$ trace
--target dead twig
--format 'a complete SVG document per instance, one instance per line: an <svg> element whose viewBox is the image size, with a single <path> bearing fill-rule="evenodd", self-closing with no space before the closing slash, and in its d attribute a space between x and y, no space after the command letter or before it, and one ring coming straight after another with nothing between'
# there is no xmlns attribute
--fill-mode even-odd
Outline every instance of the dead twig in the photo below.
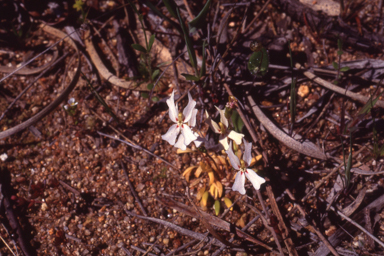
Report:
<svg viewBox="0 0 384 256"><path fill-rule="evenodd" d="M52 64L38 75L33 81L29 83L30 84L23 89L23 90L13 101L2 114L0 117L0 121L1 120L3 119L5 115L20 98L20 97L34 85L36 81L46 74L50 69L50 68L54 66L66 57L68 56L68 53L65 53L65 54L52 63Z"/></svg>
<svg viewBox="0 0 384 256"><path fill-rule="evenodd" d="M2 202L9 224L12 229L16 231L17 237L16 239L21 249L26 256L31 256L36 254L33 249L31 245L30 245L25 237L25 232L22 228L12 206L9 193L11 191L10 184L10 174L4 171L0 173L0 197L3 197Z"/></svg>
<svg viewBox="0 0 384 256"><path fill-rule="evenodd" d="M146 253L146 251L145 250L133 245L129 246L133 249L138 251L142 253ZM153 256L157 256L157 255L152 253L148 253L148 255Z"/></svg>
<svg viewBox="0 0 384 256"><path fill-rule="evenodd" d="M122 167L127 180L128 184L130 188L131 192L135 198L136 202L139 206L141 210L144 215L144 216L148 216L148 215L144 207L141 202L141 201L136 192L134 187L129 178L127 170L123 162L120 159L120 164Z"/></svg>
<svg viewBox="0 0 384 256"><path fill-rule="evenodd" d="M282 248L276 233L274 229L269 224L267 220L259 210L255 207L249 204L246 204L249 208L259 215L262 220L263 223L265 227L266 228L270 231L274 238L276 244L279 250L280 255L284 255Z"/></svg>
<svg viewBox="0 0 384 256"><path fill-rule="evenodd" d="M192 21L194 18L194 16L191 11L188 4L187 0L183 0L183 2L191 19Z"/></svg>
<svg viewBox="0 0 384 256"><path fill-rule="evenodd" d="M344 88L339 87L333 84L318 77L312 73L308 71L307 71L303 73L304 75L318 84L328 89L338 93L342 95L344 95L352 99L360 102L364 104L366 104L370 99L371 101L371 97L365 96L348 90ZM382 100L377 100L376 104L372 107L377 107L384 108L384 101Z"/></svg>
<svg viewBox="0 0 384 256"><path fill-rule="evenodd" d="M211 235L224 244L232 248L237 246L231 243L226 240L220 235L216 232L216 231L207 221L196 206L190 197L189 187L186 187L186 194L189 201L191 203L195 210L198 215L199 218L202 223L207 229Z"/></svg>
<svg viewBox="0 0 384 256"><path fill-rule="evenodd" d="M178 202L171 199L164 199L156 196L156 200L168 207L175 209L180 212L187 215L194 217L199 214L191 207L187 206L184 204ZM210 224L220 228L229 232L233 231L231 230L231 224L217 217L216 217L204 212L200 212L201 214ZM238 236L255 244L263 247L272 252L273 248L258 240L239 229L235 227L235 232Z"/></svg>
<svg viewBox="0 0 384 256"><path fill-rule="evenodd" d="M340 216L345 219L357 228L359 229L372 239L377 243L383 248L384 248L384 243L374 236L363 227L353 220L340 211L336 209L332 206L329 208L332 210ZM364 210L366 210L365 208ZM368 209L369 211L369 208Z"/></svg>
<svg viewBox="0 0 384 256"><path fill-rule="evenodd" d="M277 139L288 147L305 155L323 160L325 160L326 156L314 143L308 142L301 143L297 141L288 135L280 129L270 120L267 117L261 110L250 95L247 98L254 113L257 118L270 133Z"/></svg>
<svg viewBox="0 0 384 256"><path fill-rule="evenodd" d="M19 132L27 128L43 118L56 108L63 100L67 98L71 91L73 90L77 83L80 75L81 65L81 60L80 56L79 51L76 45L68 35L61 31L49 26L40 26L44 31L53 35L61 39L52 46L56 45L63 40L70 44L72 48L76 51L77 61L77 68L70 84L63 90L59 96L41 111L24 122L13 127L7 130L0 132L0 139L5 138ZM0 83L5 78L12 74L12 73L0 79Z"/></svg>
<svg viewBox="0 0 384 256"><path fill-rule="evenodd" d="M357 227L350 222L347 222L341 227L331 236L328 239L329 243L334 247L335 247L342 242L342 241L345 237L347 233L346 232L352 233L356 231ZM384 195L382 195L367 206L364 208L366 208L375 213L380 212L381 210L384 206ZM316 251L314 255L314 256L318 256L327 255L330 251L328 247L324 245L321 245ZM365 209L363 209L353 216L353 219L354 223L360 223L364 221L364 213ZM332 211L335 208L331 207ZM351 220L351 219L347 217L347 218Z"/></svg>
<svg viewBox="0 0 384 256"><path fill-rule="evenodd" d="M127 215L133 216L142 219L154 222L165 226L173 229L179 233L183 235L191 237L195 239L201 240L206 239L205 235L186 229L172 223L159 219L151 217L145 217L129 211L125 209L123 203L119 201L120 206L123 208ZM214 239L216 240L212 243L216 246L223 246L224 244L218 240Z"/></svg>
<svg viewBox="0 0 384 256"><path fill-rule="evenodd" d="M148 150L136 144L116 138L110 135L97 131L98 134L121 142L136 149L141 150L149 154L150 155L155 157L161 160L168 165L176 170L178 169L178 168L167 161ZM119 132L119 135L123 137L124 139L129 140L128 138L127 138ZM109 125L116 133L118 130L113 128Z"/></svg>
<svg viewBox="0 0 384 256"><path fill-rule="evenodd" d="M242 34L245 34L249 29L256 21L264 11L265 9L268 5L271 0L269 0L266 2L265 3L258 13L252 20L249 24L242 32Z"/></svg>
<svg viewBox="0 0 384 256"><path fill-rule="evenodd" d="M302 203L303 202L315 191L326 181L342 167L344 166L344 162L342 162L339 166L333 169L328 175L318 182L314 188L301 199ZM366 147L363 147L361 148L353 154L352 159L353 159Z"/></svg>
<svg viewBox="0 0 384 256"><path fill-rule="evenodd" d="M266 188L267 193L270 201L270 205L274 214L277 218L279 223L278 222L278 226L282 234L283 239L285 243L289 253L289 255L298 255L293 242L289 235L288 229L285 224L279 209L276 202L272 189L270 185L267 185Z"/></svg>
<svg viewBox="0 0 384 256"><path fill-rule="evenodd" d="M156 245L156 240L147 250L143 255L144 256L151 253L148 252L153 249L152 248ZM168 230L168 227L166 227L160 235L160 237L163 237L164 233Z"/></svg>
<svg viewBox="0 0 384 256"><path fill-rule="evenodd" d="M77 190L72 187L66 183L60 180L57 181L65 188L70 191L74 194L79 197L81 196L81 193Z"/></svg>
<svg viewBox="0 0 384 256"><path fill-rule="evenodd" d="M306 228L311 232L316 234L320 239L328 248L332 253L333 255L338 256L339 256L338 252L335 250L329 242L323 235L316 227L316 224L314 220L312 218L312 225L308 223L308 225L304 228ZM307 218L307 216L305 212L302 208L296 201L295 197L294 196L290 191L291 190L287 189L285 190L290 199L295 202L295 205L293 205L297 208L304 218Z"/></svg>
<svg viewBox="0 0 384 256"><path fill-rule="evenodd" d="M181 246L167 254L164 256L169 256L173 255L178 252L186 248L187 248L193 244L196 243L196 240L194 240L190 242Z"/></svg>

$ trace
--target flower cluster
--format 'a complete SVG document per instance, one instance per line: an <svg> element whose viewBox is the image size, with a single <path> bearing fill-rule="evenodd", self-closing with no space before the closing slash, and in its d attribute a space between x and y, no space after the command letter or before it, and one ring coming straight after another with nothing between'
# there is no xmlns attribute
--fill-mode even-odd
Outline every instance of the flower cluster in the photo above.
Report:
<svg viewBox="0 0 384 256"><path fill-rule="evenodd" d="M265 183L265 179L257 175L252 169L248 168L251 164L252 157L251 153L252 149L252 144L244 140L244 135L231 129L231 126L229 121L232 110L236 104L231 98L225 109L220 109L215 106L220 115L220 120L218 123L211 119L210 115L205 110L206 121L215 133L220 134L219 138L219 142L225 151L233 168L238 171L233 185L232 190L237 191L241 194L245 194L246 192L244 187L245 181L245 176L249 179L255 189L259 191L261 184ZM173 91L170 98L166 102L169 108L169 117L174 124L170 127L166 134L162 135L162 139L166 141L173 146L182 150L186 150L187 146L193 141L198 148L204 143L206 149L214 147L208 138L200 137L197 132L192 131L196 124L196 116L197 114L196 103L188 91L189 102L182 112L178 112L178 107L175 103L174 96L175 92ZM232 140L236 145L240 145L243 141L245 148L242 161L237 157L233 151ZM212 183L215 184L219 184L218 187L220 187L221 183ZM191 169L186 173L190 174ZM215 190L220 192L220 189Z"/></svg>

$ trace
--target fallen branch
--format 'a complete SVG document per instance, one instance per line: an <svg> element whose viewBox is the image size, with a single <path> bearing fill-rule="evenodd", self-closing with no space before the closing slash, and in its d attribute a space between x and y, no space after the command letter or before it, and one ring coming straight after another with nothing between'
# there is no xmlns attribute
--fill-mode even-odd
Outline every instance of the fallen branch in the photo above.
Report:
<svg viewBox="0 0 384 256"><path fill-rule="evenodd" d="M384 206L384 195L382 195L363 209L356 214L351 218L347 218L345 219L352 220L353 218L353 222L357 224L360 223L364 222L364 217L366 209L367 209L374 212L375 213L379 212ZM358 228L354 225L348 222L343 225L342 228L340 228L331 236L328 239L331 245L335 247L339 244L345 239L347 235L345 232L345 230L350 233L354 233L357 229ZM314 255L315 256L321 256L326 255L330 252L328 247L324 245L321 245L316 251ZM344 218L346 217L342 212L340 215Z"/></svg>
<svg viewBox="0 0 384 256"><path fill-rule="evenodd" d="M159 219L151 217L145 217L129 211L125 209L123 203L119 202L121 206L123 208L127 215L133 216L142 219L154 222L165 226L173 229L177 232L183 235L191 237L195 239L201 240L205 240L206 239L205 235L186 229L172 223ZM223 243L215 239L212 243L216 246L225 246Z"/></svg>
<svg viewBox="0 0 384 256"><path fill-rule="evenodd" d="M3 170L0 174L0 198L2 198L2 202L9 224L12 229L16 231L17 236L16 237L18 243L25 256L31 256L36 255L36 253L25 237L26 234L21 227L21 226L11 204L9 192L11 191L10 184L10 178L9 173L5 173Z"/></svg>
<svg viewBox="0 0 384 256"><path fill-rule="evenodd" d="M382 52L382 47L384 43L384 37L378 33L373 33L363 28L361 34L357 29L350 26L340 19L336 19L333 17L329 16L322 12L318 12L306 6L297 0L272 0L272 3L292 18L299 21L304 24L310 23L309 25L314 29L321 32L320 36L329 38L335 42L340 39L347 44L352 45L355 47L360 47L366 50L370 50L375 49Z"/></svg>
<svg viewBox="0 0 384 256"><path fill-rule="evenodd" d="M196 217L198 214L193 208L185 205L181 203L175 201L171 199L166 200L162 198L156 197L156 200L166 206L174 209L184 214L194 217ZM211 215L204 212L200 212L203 217L210 224L220 228L229 232L233 231L233 229L231 229L231 224L219 218L212 216ZM235 233L240 237L251 242L261 246L271 251L273 250L273 248L256 239L253 237L242 231L237 228L235 228Z"/></svg>
<svg viewBox="0 0 384 256"><path fill-rule="evenodd" d="M325 160L326 156L314 143L308 142L301 143L297 141L288 135L280 129L270 120L265 115L254 101L252 96L246 96L249 102L253 112L262 125L277 139L288 147L297 151L305 155L323 160Z"/></svg>
<svg viewBox="0 0 384 256"><path fill-rule="evenodd" d="M318 77L312 73L308 71L307 71L303 73L304 75L318 84L328 89L338 93L342 95L344 95L363 104L366 104L370 99L371 101L371 97L365 96L348 90L337 86L333 84ZM377 100L377 101L373 107L379 107L384 108L384 101L381 100Z"/></svg>
<svg viewBox="0 0 384 256"><path fill-rule="evenodd" d="M66 99L72 90L73 90L77 83L80 75L81 63L79 51L76 45L68 35L61 31L49 26L43 26L42 24L41 29L48 33L53 35L62 39L66 42L70 44L70 45L76 52L78 62L74 77L68 87L64 89L58 97L46 107L41 111L35 115L24 122L0 133L0 139L2 139L17 133L25 129L34 124L43 118L56 108L60 103Z"/></svg>
<svg viewBox="0 0 384 256"><path fill-rule="evenodd" d="M136 202L137 203L138 203L141 210L144 215L144 216L148 216L148 215L144 207L141 202L141 201L136 192L129 178L127 170L123 162L120 159L120 164L122 167L127 180L129 186L131 190L131 192L135 198Z"/></svg>
<svg viewBox="0 0 384 256"><path fill-rule="evenodd" d="M270 205L275 216L277 217L278 221L278 226L281 232L282 236L282 237L290 255L298 255L293 242L290 236L289 235L288 229L286 226L279 209L275 199L275 197L273 193L271 185L267 185L266 188L267 193L270 201Z"/></svg>

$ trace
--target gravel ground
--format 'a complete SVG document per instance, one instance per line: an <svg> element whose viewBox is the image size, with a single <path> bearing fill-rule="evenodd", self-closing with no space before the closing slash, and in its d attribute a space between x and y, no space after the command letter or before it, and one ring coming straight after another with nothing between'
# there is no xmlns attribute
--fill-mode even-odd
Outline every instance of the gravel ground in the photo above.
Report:
<svg viewBox="0 0 384 256"><path fill-rule="evenodd" d="M150 101L146 93L121 88L105 82L82 54L81 76L75 88L63 103L40 121L18 133L0 140L0 185L2 189L0 207L0 255L12 255L6 244L17 255L58 255L215 255L277 255L281 244L283 254L302 255L315 255L322 242L332 240L344 219L327 208L330 204L349 213L358 222L364 218L363 226L380 241L384 241L383 206L381 199L384 183L381 172L383 163L382 153L376 157L372 153L376 143L381 147L383 110L377 109L364 116L358 114L364 105L336 94L332 96L314 82L298 74L297 97L297 119L302 118L323 95L327 102L320 107L326 112L316 121L322 110L294 126L294 134L304 136L331 156L325 161L299 154L274 138L256 118L247 104L246 95L252 94L273 123L286 129L290 127L290 83L285 81L292 75L279 68L270 68L264 80L249 75L246 64L251 52L248 48L250 41L262 34L270 41L266 43L276 47L272 39L287 37L291 33L293 57L298 60L310 55L314 64L324 68L333 61L350 61L364 58L379 58L380 54L357 50L350 45L338 60L337 43L326 39L321 44L314 31L296 21L292 21L272 5L268 4L262 15L269 27L264 26L262 21L255 22L255 30L259 35L243 35L233 47L225 64L217 72L231 80L228 84L240 103L245 105L243 111L257 136L257 143L253 143L253 157L258 158L253 168L268 181L257 193L248 181L246 196L231 190L235 173L223 151L210 155L199 152L192 144L190 153L180 152L161 138L173 123L169 119L165 102L173 90L181 94L189 90L197 102L198 124L203 133L217 138L200 118L206 110L216 117L214 104L223 108L228 98L228 91L213 77L213 84L205 88L200 81L196 87L168 69L162 82L166 87L155 93L157 103ZM33 85L0 120L1 132L13 127L39 112L57 97L76 75L75 53L67 43L60 43L57 49L60 56L68 52L64 60L36 81ZM181 53L180 39L167 21L156 27L152 12L141 6L150 33L157 30L156 55L151 59L158 64ZM23 61L28 49L57 42L56 38L36 28L24 43L25 50L5 44L0 54L0 66L13 66ZM355 255L381 255L382 248L364 233L353 230L351 236L340 238L343 242L334 246L341 256L352 250ZM341 130L354 121L362 128L353 135L353 162L355 169L349 187L345 188L344 169L321 181L342 163L343 149L348 157L349 137L344 135L344 150L340 139ZM35 77L34 75L13 75L1 82L0 101L0 113L4 113L9 105ZM108 46L117 57L119 44L116 29L109 20L101 32L106 43L95 40L101 55L108 56ZM207 204L202 203L202 194L212 184L208 172L215 168L214 177L223 187L223 194L218 200L221 207L217 218L214 207L214 193L210 193ZM230 16L226 33L231 39L236 32L235 27L240 26L245 6L241 5ZM287 49L280 52L269 47L271 64L288 66ZM376 82L362 83L355 91L364 96L379 95ZM201 175L191 174L189 181L184 172L188 167L196 166L205 161L212 166L204 168ZM32 62L31 69L48 63L55 57L52 50ZM118 7L117 0L100 3L100 14ZM354 71L339 80L341 84L354 85L352 81L360 79ZM179 73L192 70L187 62L176 61ZM89 81L110 109L104 107L90 89ZM377 140L370 125L363 123L372 121L372 114L376 119ZM260 86L235 86L236 82L253 81ZM207 48L210 55L207 64L209 69L213 63L213 49ZM104 19L93 19L91 11L90 18L99 29ZM252 11L259 13L265 2L252 6ZM228 11L227 6L219 7L221 20ZM188 1L196 15L202 7ZM119 12L121 28L126 28L123 12ZM230 211L225 203L224 197L235 203ZM105 57L104 61L110 66L114 65L113 57ZM252 134L244 127L245 138L251 142ZM361 14L367 28L372 27L371 21ZM136 30L133 39L142 40L143 35ZM181 109L189 103L185 97L179 104ZM72 107L67 102L71 97L77 103ZM188 17L187 9L182 8L182 17ZM324 79L331 81L336 78L334 73ZM209 46L224 52L226 47ZM302 65L307 67L310 61L306 59ZM320 183L314 194L310 191ZM376 203L375 207L366 207L372 202ZM33 49L32 55L42 51ZM194 41L201 40L194 34ZM162 5L160 11L167 13ZM212 16L216 9L211 7ZM110 111L117 117L117 122Z"/></svg>

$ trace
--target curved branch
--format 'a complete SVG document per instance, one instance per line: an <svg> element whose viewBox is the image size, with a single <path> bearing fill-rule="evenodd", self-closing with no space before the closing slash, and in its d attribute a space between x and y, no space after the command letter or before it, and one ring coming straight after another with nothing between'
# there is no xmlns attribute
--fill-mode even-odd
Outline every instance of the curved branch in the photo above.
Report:
<svg viewBox="0 0 384 256"><path fill-rule="evenodd" d="M57 98L41 111L37 114L24 122L0 133L0 139L2 139L17 133L27 128L37 122L43 118L56 108L63 100L67 98L70 93L76 85L79 78L81 66L81 62L79 52L77 47L70 37L69 37L63 32L52 27L48 26L41 25L41 28L46 32L53 35L58 37L69 43L71 47L75 49L78 61L78 63L75 74L71 82Z"/></svg>

